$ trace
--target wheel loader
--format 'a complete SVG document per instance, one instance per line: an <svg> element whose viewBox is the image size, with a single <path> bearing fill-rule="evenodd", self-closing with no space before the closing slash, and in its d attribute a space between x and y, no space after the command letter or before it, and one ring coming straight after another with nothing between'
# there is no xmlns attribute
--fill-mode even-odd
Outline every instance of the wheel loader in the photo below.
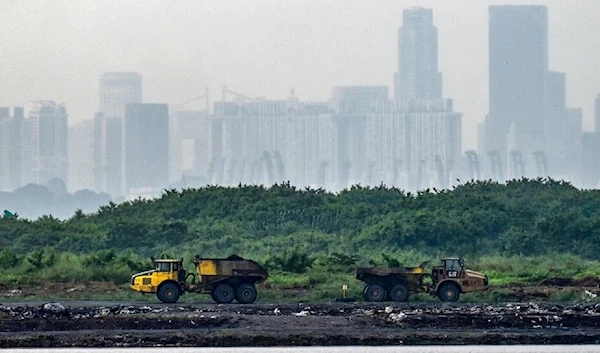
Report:
<svg viewBox="0 0 600 353"><path fill-rule="evenodd" d="M433 267L431 273L424 272L428 262L423 262L419 267L392 267L358 268L356 272L356 279L366 283L363 292L364 300L376 302L387 300L401 302L407 301L410 293L428 293L437 297L444 302L454 302L458 300L461 293L465 293L484 290L488 290L488 278L485 274L466 269L462 258L446 258L441 260L440 265Z"/></svg>
<svg viewBox="0 0 600 353"><path fill-rule="evenodd" d="M143 293L155 293L160 301L164 303L176 303L180 296L188 292L197 293L206 293L211 295L212 299L218 303L231 303L234 299L241 304L253 303L257 298L256 284L268 279L268 271L256 262L251 260L247 260L236 255L224 259L212 258L202 258L196 255L192 261L195 266L195 273L187 273L184 268L182 259L164 259L154 260L154 269L136 274L131 277L130 289ZM187 282L191 276L191 282Z"/></svg>

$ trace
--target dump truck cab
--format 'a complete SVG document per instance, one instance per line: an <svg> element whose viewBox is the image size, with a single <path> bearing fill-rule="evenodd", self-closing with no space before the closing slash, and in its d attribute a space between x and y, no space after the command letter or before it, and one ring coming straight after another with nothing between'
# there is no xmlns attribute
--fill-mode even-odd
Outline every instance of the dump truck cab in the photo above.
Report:
<svg viewBox="0 0 600 353"><path fill-rule="evenodd" d="M485 274L473 271L465 268L463 258L453 257L455 258L445 258L441 259L440 264L432 269L432 275L435 285L435 292L442 301L452 302L457 301L461 293L465 293L484 290L488 289L488 278Z"/></svg>
<svg viewBox="0 0 600 353"><path fill-rule="evenodd" d="M136 274L132 276L130 288L141 293L156 293L159 300L169 303L176 302L183 293L185 288L186 272L183 266L183 259L160 259L154 261L154 269Z"/></svg>

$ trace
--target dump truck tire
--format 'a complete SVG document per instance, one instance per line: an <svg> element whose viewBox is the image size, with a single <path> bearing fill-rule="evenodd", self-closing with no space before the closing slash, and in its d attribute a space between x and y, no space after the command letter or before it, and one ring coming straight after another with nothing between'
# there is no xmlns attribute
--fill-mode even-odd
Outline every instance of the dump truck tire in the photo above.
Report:
<svg viewBox="0 0 600 353"><path fill-rule="evenodd" d="M459 299L460 293L459 287L454 283L444 283L446 284L442 284L438 290L438 295L441 301L444 302L455 302Z"/></svg>
<svg viewBox="0 0 600 353"><path fill-rule="evenodd" d="M376 302L380 302L384 300L386 295L385 291L383 287L377 284L369 284L366 288L365 293L364 291L365 300L367 301Z"/></svg>
<svg viewBox="0 0 600 353"><path fill-rule="evenodd" d="M157 293L157 296L160 301L164 303L173 303L177 302L180 296L180 288L174 283L165 283L159 286Z"/></svg>
<svg viewBox="0 0 600 353"><path fill-rule="evenodd" d="M254 285L250 284L243 284L236 290L236 294L235 296L238 303L243 304L249 304L254 302L257 298L257 292Z"/></svg>
<svg viewBox="0 0 600 353"><path fill-rule="evenodd" d="M233 301L235 294L234 290L232 286L228 284L219 284L214 290L213 295L217 303L226 304L230 303Z"/></svg>
<svg viewBox="0 0 600 353"><path fill-rule="evenodd" d="M388 291L389 299L396 302L406 302L408 299L409 293L407 287L402 284L398 284L390 288L392 289Z"/></svg>

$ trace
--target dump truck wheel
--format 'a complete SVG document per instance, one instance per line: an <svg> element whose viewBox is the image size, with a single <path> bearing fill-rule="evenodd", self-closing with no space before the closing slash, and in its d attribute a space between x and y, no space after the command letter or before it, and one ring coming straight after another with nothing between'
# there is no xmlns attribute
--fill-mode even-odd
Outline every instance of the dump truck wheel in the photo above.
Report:
<svg viewBox="0 0 600 353"><path fill-rule="evenodd" d="M254 286L255 285L247 284L243 284L236 290L236 294L235 296L237 301L241 304L249 304L254 302L257 298L257 292Z"/></svg>
<svg viewBox="0 0 600 353"><path fill-rule="evenodd" d="M438 295L441 301L446 302L455 302L459 299L460 291L457 285L453 283L447 283L441 285L438 291Z"/></svg>
<svg viewBox="0 0 600 353"><path fill-rule="evenodd" d="M177 302L179 298L181 293L179 288L176 284L172 283L164 283L158 288L157 295L158 299L164 303L173 303Z"/></svg>
<svg viewBox="0 0 600 353"><path fill-rule="evenodd" d="M375 302L380 302L384 300L385 296L385 291L383 287L377 284L370 284L366 287L365 294L365 300Z"/></svg>
<svg viewBox="0 0 600 353"><path fill-rule="evenodd" d="M221 303L225 304L230 303L233 301L234 297L234 290L232 286L228 284L221 284L214 289L213 295L217 303Z"/></svg>
<svg viewBox="0 0 600 353"><path fill-rule="evenodd" d="M405 285L400 284L396 284L398 285L393 286L391 290L389 292L388 290L389 299L393 301L400 302L405 302L408 300L408 296L409 296L408 290Z"/></svg>

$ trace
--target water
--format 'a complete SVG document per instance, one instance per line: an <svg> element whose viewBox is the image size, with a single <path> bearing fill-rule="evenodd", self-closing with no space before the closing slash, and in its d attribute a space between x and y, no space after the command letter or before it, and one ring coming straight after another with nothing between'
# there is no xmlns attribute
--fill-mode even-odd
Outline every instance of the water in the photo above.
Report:
<svg viewBox="0 0 600 353"><path fill-rule="evenodd" d="M121 349L117 348L95 349L9 349L4 351L8 353L106 353L188 353L572 353L600 353L600 345L548 345L546 346L431 346L409 347L306 347L274 348L133 348Z"/></svg>

